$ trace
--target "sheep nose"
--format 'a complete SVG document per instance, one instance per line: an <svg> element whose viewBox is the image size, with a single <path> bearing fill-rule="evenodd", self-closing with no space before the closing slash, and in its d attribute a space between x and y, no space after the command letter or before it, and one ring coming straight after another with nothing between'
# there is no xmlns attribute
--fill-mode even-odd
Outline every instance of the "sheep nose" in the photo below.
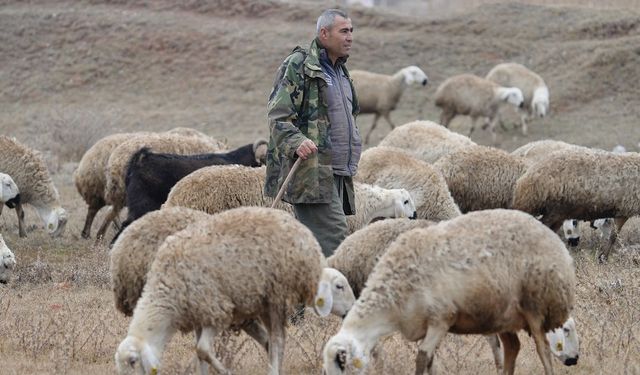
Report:
<svg viewBox="0 0 640 375"><path fill-rule="evenodd" d="M414 211L413 215L408 219L414 220L417 219L417 211Z"/></svg>
<svg viewBox="0 0 640 375"><path fill-rule="evenodd" d="M572 238L568 239L568 244L573 247L577 246L579 242L580 238L578 237L574 238Z"/></svg>
<svg viewBox="0 0 640 375"><path fill-rule="evenodd" d="M576 358L567 358L564 363L567 366L572 366L577 364L579 356L574 357Z"/></svg>
<svg viewBox="0 0 640 375"><path fill-rule="evenodd" d="M519 106L519 108L524 108L524 102L521 102Z"/></svg>
<svg viewBox="0 0 640 375"><path fill-rule="evenodd" d="M425 86L427 85L428 81L429 80L425 79L422 81L422 85Z"/></svg>

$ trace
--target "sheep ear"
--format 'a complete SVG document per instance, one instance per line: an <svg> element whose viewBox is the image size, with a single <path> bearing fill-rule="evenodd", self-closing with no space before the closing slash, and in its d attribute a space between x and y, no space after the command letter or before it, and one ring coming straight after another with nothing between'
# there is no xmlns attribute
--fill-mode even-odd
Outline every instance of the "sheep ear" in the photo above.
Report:
<svg viewBox="0 0 640 375"><path fill-rule="evenodd" d="M331 312L333 303L333 300L331 284L325 281L321 281L319 284L317 293L314 299L314 309L319 316L324 317L328 316Z"/></svg>

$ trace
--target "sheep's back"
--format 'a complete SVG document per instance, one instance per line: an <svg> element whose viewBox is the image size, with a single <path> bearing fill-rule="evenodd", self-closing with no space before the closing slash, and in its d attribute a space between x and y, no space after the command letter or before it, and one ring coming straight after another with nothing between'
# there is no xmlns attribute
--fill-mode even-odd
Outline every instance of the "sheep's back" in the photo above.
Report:
<svg viewBox="0 0 640 375"><path fill-rule="evenodd" d="M195 321L202 326L220 327L221 320L225 326L235 322L228 319L233 316L236 322L256 317L263 311L267 302L276 306L282 306L290 311L300 303L310 304L316 292L322 269L323 257L318 243L309 229L285 212L266 208L244 207L224 212L190 225L185 229L167 238L159 250L150 272L149 285L149 300L157 304L169 303L181 318L176 322L181 330L191 330Z"/></svg>
<svg viewBox="0 0 640 375"><path fill-rule="evenodd" d="M446 181L452 196L462 212L499 208L510 208L513 200L513 194L517 179L526 171L526 165L522 159L506 152L492 147L480 146L472 146L451 153L443 157L433 166L440 171Z"/></svg>
<svg viewBox="0 0 640 375"><path fill-rule="evenodd" d="M448 79L438 87L435 96L435 105L442 108L448 108L458 114L467 115L485 115L496 108L496 103L494 98L496 89L500 86L490 81L470 74L462 74L464 75L455 76Z"/></svg>
<svg viewBox="0 0 640 375"><path fill-rule="evenodd" d="M132 223L121 233L110 252L110 270L116 308L127 316L131 316L147 279L147 275L159 247L168 236L185 228L191 223L211 217L203 212L181 207L170 207L165 209L150 212Z"/></svg>

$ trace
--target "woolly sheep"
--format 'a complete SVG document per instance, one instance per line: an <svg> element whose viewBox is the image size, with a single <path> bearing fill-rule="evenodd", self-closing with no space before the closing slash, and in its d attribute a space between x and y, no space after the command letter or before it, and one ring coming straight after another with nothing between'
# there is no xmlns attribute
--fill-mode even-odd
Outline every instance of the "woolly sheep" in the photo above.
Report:
<svg viewBox="0 0 640 375"><path fill-rule="evenodd" d="M496 208L510 208L513 198L513 192L517 179L526 171L526 165L522 159L497 148L476 145L454 151L440 158L433 166L442 173L454 200L462 212Z"/></svg>
<svg viewBox="0 0 640 375"><path fill-rule="evenodd" d="M426 228L413 229L399 236L376 265L360 297L343 322L339 332L328 341L323 351L324 367L327 375L341 374L347 371L359 372L368 364L370 351L378 339L399 330L410 341L420 340L415 372L431 374L435 350L447 332L462 334L498 334L503 344L504 356L504 373L513 374L519 346L517 331L527 329L533 337L546 374L553 374L545 333L562 325L568 319L574 303L576 278L572 259L562 242L555 234L529 215L513 210L498 209L473 212Z"/></svg>
<svg viewBox="0 0 640 375"><path fill-rule="evenodd" d="M531 166L544 159L556 151L561 151L570 150L581 151L589 150L589 148L556 140L547 139L531 142L526 144L513 151L511 154L515 156L523 158L527 166Z"/></svg>
<svg viewBox="0 0 640 375"><path fill-rule="evenodd" d="M264 323L269 335L269 356L272 374L280 374L285 340L285 325L288 314L301 303L313 307L320 316L333 313L342 317L355 301L346 281L336 282L334 278L336 271L329 273L319 245L310 230L287 213L275 209L256 207L243 207L223 212L205 220L191 224L185 229L167 238L156 254L144 291L136 307L127 336L117 348L116 363L119 374L138 372L153 374L157 372L164 346L176 331L198 330L196 349L203 373L208 373L206 362L210 364L220 373L228 373L213 353L212 340L221 331L249 320L259 320Z"/></svg>
<svg viewBox="0 0 640 375"><path fill-rule="evenodd" d="M16 184L13 180L10 175L4 173L0 173L0 215L5 204L10 208L14 208L17 203L19 203L19 190Z"/></svg>
<svg viewBox="0 0 640 375"><path fill-rule="evenodd" d="M435 224L435 222L424 220L390 219L374 223L358 231L347 237L332 256L327 259L328 266L336 269L344 275L351 286L356 299L360 296L367 280L375 265L390 245L399 235L415 228L425 228ZM550 343L550 347L555 357L568 366L576 364L579 357L579 350L578 337L573 318L569 318L562 328L547 333L547 337ZM485 337L491 347L496 365L500 373L504 365L498 337L491 335Z"/></svg>
<svg viewBox="0 0 640 375"><path fill-rule="evenodd" d="M9 281L10 278L16 263L15 257L13 253L8 247L4 241L3 237L0 233L0 283L5 284Z"/></svg>
<svg viewBox="0 0 640 375"><path fill-rule="evenodd" d="M483 127L489 126L494 144L496 140L495 126L499 107L503 102L519 107L523 105L523 96L521 90L515 87L503 87L489 80L470 74L461 74L448 79L439 86L435 95L435 104L442 109L440 123L446 127L456 115L467 115L472 117L472 123L469 135L473 132L478 118L483 117L490 119Z"/></svg>
<svg viewBox="0 0 640 375"><path fill-rule="evenodd" d="M19 237L26 237L24 218L24 213L21 205L27 203L33 206L44 223L49 234L53 237L59 236L63 233L67 220L67 213L61 206L58 192L51 178L45 162L39 152L19 143L16 139L5 136L0 136L0 171L10 175L15 182L20 193L20 203L15 206L19 224Z"/></svg>
<svg viewBox="0 0 640 375"><path fill-rule="evenodd" d="M358 173L355 178L358 181L381 186L385 188L403 188L409 191L415 203L417 212L417 218L439 221L452 218L461 214L450 193L445 180L435 168L426 162L416 159L399 149L378 146L369 149L362 153L359 165Z"/></svg>
<svg viewBox="0 0 640 375"><path fill-rule="evenodd" d="M155 152L160 152L186 155L203 153L216 152L220 151L214 143L209 139L205 139L198 137L188 136L184 136L176 134L146 134L126 141L115 148L109 158L107 165L106 176L107 176L104 197L106 203L112 206L110 211L104 219L102 224L96 235L98 239L104 237L109 224L116 218L121 210L126 204L125 173L129 162L133 154L141 148L146 147Z"/></svg>
<svg viewBox="0 0 640 375"><path fill-rule="evenodd" d="M419 159L429 163L435 162L441 157L451 152L477 144L467 137L463 135L453 132L443 126L430 121L415 121L400 126L391 131L379 144L379 146L399 148Z"/></svg>
<svg viewBox="0 0 640 375"><path fill-rule="evenodd" d="M263 190L266 175L265 168L252 168L241 166L214 166L202 168L181 179L172 189L163 207L181 206L204 211L210 214L216 213L241 206L271 206L273 199L264 195ZM355 183L356 214L347 216L347 223L349 234L375 219L393 217L416 217L416 207L410 194L405 189L385 189L378 187L372 187L365 184ZM275 208L283 209L290 213L293 212L291 205L279 201Z"/></svg>
<svg viewBox="0 0 640 375"><path fill-rule="evenodd" d="M504 63L496 65L487 75L486 79L494 82L503 87L516 87L520 89L523 95L523 112L521 116L522 135L527 135L527 124L526 120L535 117L541 118L545 117L549 110L549 90L543 79L539 75L522 65L517 63Z"/></svg>
<svg viewBox="0 0 640 375"><path fill-rule="evenodd" d="M636 153L614 154L609 152L594 150L585 150L579 153L568 150L555 152L531 167L517 180L512 208L521 210L535 216L542 216L541 221L555 231L559 230L565 219L592 220L613 216L618 231L629 217L640 214L640 154ZM598 256L601 261L606 260L617 238L616 231L613 231L608 244Z"/></svg>
<svg viewBox="0 0 640 375"><path fill-rule="evenodd" d="M352 79L356 90L358 94L358 101L361 114L373 113L375 116L372 125L365 138L365 144L368 144L370 136L375 127L380 116L384 117L393 130L395 126L389 117L390 111L394 110L406 87L414 83L419 83L426 87L428 80L427 76L418 66L408 66L398 71L392 75L388 75L359 70L355 70L350 73Z"/></svg>
<svg viewBox="0 0 640 375"><path fill-rule="evenodd" d="M88 208L83 229L81 233L83 238L90 238L91 227L94 219L98 211L106 205L104 195L106 184L106 171L109 158L115 148L126 141L142 133L117 133L105 137L99 140L85 152L73 174L73 180L77 190L87 204Z"/></svg>

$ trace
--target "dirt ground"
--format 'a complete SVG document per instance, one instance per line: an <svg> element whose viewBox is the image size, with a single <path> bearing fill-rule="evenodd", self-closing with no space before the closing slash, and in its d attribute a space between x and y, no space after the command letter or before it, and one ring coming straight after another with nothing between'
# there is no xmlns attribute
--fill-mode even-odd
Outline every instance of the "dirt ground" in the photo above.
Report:
<svg viewBox="0 0 640 375"><path fill-rule="evenodd" d="M233 148L267 136L266 101L278 64L295 45L307 45L313 37L316 17L327 2L224 0L183 1L157 0L14 1L0 0L0 131L43 152L70 219L63 238L49 239L34 211L27 208L28 238L20 240L13 211L5 209L0 219L0 231L20 262L13 282L0 286L0 366L2 374L113 374L116 345L126 336L128 321L113 307L108 268L108 248L80 238L86 207L70 178L82 154L94 141L109 133L138 130L159 131L181 126L191 127L226 141ZM619 143L631 151L639 151L640 12L635 1L626 0L629 7L565 7L518 3L488 4L437 11L437 1L427 2L433 11L426 16L416 0L389 10L350 9L355 29L349 67L390 74L407 65L419 65L430 78L429 86L408 88L391 117L397 125L418 119L439 120L439 111L432 102L436 87L449 76L469 72L484 76L497 63L514 60L530 67L545 79L551 94L550 117L533 122L526 137L510 123L498 132L499 147L509 151L534 140L550 138L608 150ZM620 234L621 246L607 265L595 265L592 254L603 243L587 227L584 243L575 253L579 285L575 315L582 334L582 353L578 367L553 366L560 374L640 374L640 286L639 275L640 223L634 218ZM336 320L324 322L311 318L300 326L290 327L285 367L288 373L320 373L320 351L324 342L339 326ZM494 373L489 349L482 338L449 336L437 354L436 365L441 373ZM267 356L243 336L222 338L219 355L239 374L266 373ZM395 336L387 340L378 373L413 373L415 346ZM162 363L168 375L193 371L193 337L177 335L168 347ZM516 373L539 373L543 370L528 336L520 335L523 344ZM371 137L374 146L390 129L383 119ZM470 122L461 117L453 122L451 128L466 135ZM490 134L478 129L471 138L480 144L491 144ZM364 114L356 119L362 132L369 130L373 116ZM94 233L104 212L94 222Z"/></svg>

